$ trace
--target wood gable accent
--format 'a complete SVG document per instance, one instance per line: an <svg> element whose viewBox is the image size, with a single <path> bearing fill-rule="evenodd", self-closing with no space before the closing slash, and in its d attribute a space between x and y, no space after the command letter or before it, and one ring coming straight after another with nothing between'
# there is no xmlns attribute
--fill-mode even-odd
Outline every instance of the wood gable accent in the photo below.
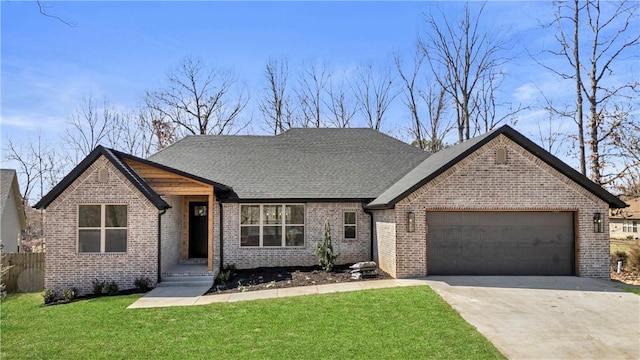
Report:
<svg viewBox="0 0 640 360"><path fill-rule="evenodd" d="M215 200L214 189L213 185L204 183L173 172L136 161L132 159L123 160L150 186L160 195L178 195L183 196L183 203L182 239L183 247L182 259L188 259L188 245L189 211L188 202L196 200L206 201L208 204L208 237L207 241L208 245L208 271L213 271L213 242L214 220L213 212Z"/></svg>
<svg viewBox="0 0 640 360"><path fill-rule="evenodd" d="M125 162L157 192L162 195L208 195L212 193L214 189L213 185L208 184L162 169L145 164L129 159L125 159Z"/></svg>

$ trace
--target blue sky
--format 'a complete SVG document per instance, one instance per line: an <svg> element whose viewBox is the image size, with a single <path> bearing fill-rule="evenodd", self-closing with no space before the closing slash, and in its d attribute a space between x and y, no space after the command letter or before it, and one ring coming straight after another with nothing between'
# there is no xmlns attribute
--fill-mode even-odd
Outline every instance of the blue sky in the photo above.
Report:
<svg viewBox="0 0 640 360"><path fill-rule="evenodd" d="M260 96L263 67L267 58L286 57L292 69L296 64L322 59L334 70L346 70L369 62L388 63L394 50L405 55L411 51L418 33L424 30L422 13L437 6L450 15L458 14L464 4L457 2L123 2L46 2L47 12L75 25L68 26L55 19L41 15L35 2L7 1L1 3L1 77L0 140L33 138L39 128L54 143L73 110L84 96L91 95L96 98L108 98L112 105L123 108L136 108L144 91L159 87L170 69L186 56L199 57L209 64L234 70L251 90L251 101L244 116L260 117L255 105ZM502 67L507 75L501 89L504 99L529 105L536 101L540 90L553 97L564 97L573 87L544 71L525 53L525 47L542 58L539 50L554 44L553 33L540 31L539 20L551 20L551 2L496 2L487 3L484 21L514 43L509 55L514 59ZM395 102L386 131L400 138L407 136L402 128L409 118L400 101ZM538 108L521 114L517 129L530 136L537 131L537 123L546 117ZM561 59L546 57L546 62L561 64ZM261 133L261 126L253 126L252 133Z"/></svg>

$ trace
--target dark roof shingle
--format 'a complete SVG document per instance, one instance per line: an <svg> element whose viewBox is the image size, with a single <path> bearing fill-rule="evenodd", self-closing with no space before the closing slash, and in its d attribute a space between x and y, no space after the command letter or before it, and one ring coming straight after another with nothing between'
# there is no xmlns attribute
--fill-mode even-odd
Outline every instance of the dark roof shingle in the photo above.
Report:
<svg viewBox="0 0 640 360"><path fill-rule="evenodd" d="M335 129L296 128L275 136L235 136L215 135L189 136L151 156L149 160L204 178L214 180L231 186L238 199L260 200L279 199L372 199L376 197L414 167L428 157L428 153L374 130L361 128Z"/></svg>

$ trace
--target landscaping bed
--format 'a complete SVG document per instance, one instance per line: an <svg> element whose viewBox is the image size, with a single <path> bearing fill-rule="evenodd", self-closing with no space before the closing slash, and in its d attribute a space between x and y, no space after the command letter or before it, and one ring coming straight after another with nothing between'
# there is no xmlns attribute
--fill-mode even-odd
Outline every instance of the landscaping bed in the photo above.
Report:
<svg viewBox="0 0 640 360"><path fill-rule="evenodd" d="M231 273L229 279L224 283L218 280L207 293L229 293L262 290L327 284L334 283L352 282L385 279L391 279L392 277L379 269L375 270L375 275L370 276L357 280L352 280L349 265L335 266L331 272L327 272L323 270L318 266L304 267L277 267L246 269L241 270L235 269L231 269Z"/></svg>

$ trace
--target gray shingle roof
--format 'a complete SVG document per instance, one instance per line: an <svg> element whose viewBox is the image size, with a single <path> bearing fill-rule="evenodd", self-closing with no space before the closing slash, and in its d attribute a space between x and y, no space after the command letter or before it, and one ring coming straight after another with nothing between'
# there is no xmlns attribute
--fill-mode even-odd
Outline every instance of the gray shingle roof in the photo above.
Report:
<svg viewBox="0 0 640 360"><path fill-rule="evenodd" d="M293 129L276 136L235 136L215 135L189 136L150 157L151 161L230 186L239 199L256 200L287 199L372 199L376 197L426 158L430 154L379 132L369 129L310 129Z"/></svg>
<svg viewBox="0 0 640 360"><path fill-rule="evenodd" d="M524 136L507 125L505 125L489 132L433 154L405 175L382 193L377 198L367 205L368 208L375 209L392 208L396 203L428 182L497 136L503 134L578 184L608 203L611 208L623 208L628 205L572 168Z"/></svg>

